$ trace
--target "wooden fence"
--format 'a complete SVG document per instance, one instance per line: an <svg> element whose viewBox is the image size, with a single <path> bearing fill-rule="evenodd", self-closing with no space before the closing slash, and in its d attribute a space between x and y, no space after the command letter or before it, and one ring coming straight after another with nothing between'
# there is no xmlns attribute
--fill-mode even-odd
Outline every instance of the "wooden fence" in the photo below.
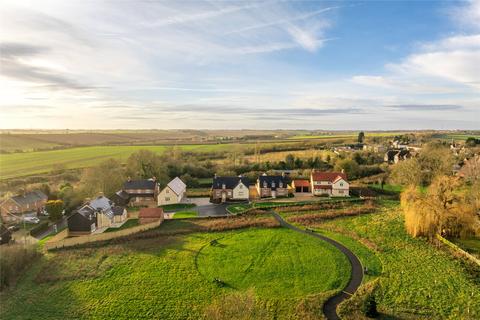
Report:
<svg viewBox="0 0 480 320"><path fill-rule="evenodd" d="M441 236L442 235L437 234L437 238L438 240L452 249L457 253L473 262L474 263L480 266L480 259L478 259L472 255L460 248L460 247Z"/></svg>
<svg viewBox="0 0 480 320"><path fill-rule="evenodd" d="M111 240L112 239L126 236L158 227L163 221L163 219L150 223L129 228L113 232L97 234L89 235L67 238L60 240L56 241L52 241L52 239L44 244L44 249L49 250L70 247L83 244L101 241Z"/></svg>

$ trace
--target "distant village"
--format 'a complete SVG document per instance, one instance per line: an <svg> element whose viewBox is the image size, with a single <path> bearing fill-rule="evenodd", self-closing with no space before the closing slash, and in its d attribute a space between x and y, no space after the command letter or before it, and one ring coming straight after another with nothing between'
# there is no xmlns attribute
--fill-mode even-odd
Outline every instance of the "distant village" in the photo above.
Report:
<svg viewBox="0 0 480 320"><path fill-rule="evenodd" d="M133 180L129 178L124 183L122 188L109 197L99 193L95 199L85 199L83 204L71 212L64 214L63 221L69 237L101 233L110 228L120 228L131 216L131 208L135 208L135 215L140 225L163 220L172 216L163 211L165 206L190 203L191 199L188 197L187 184L177 176L162 187L154 177L147 179ZM351 197L350 184L346 171L324 171L312 169L309 178L291 177L289 169L273 174L262 173L253 181L245 175L231 176L213 176L208 202L212 205L220 205L228 203L259 201L266 199L332 197ZM9 243L12 233L19 229L19 224L38 224L39 217L49 215L45 207L49 197L40 190L33 190L7 198L0 205L2 237L1 243ZM384 155L384 164L392 165L416 156L422 151L422 145L396 140L387 145L359 143L332 147L333 152L338 155L361 150ZM472 159L463 159L452 167L453 174L464 175L461 168L469 161L479 163L479 156L475 155ZM456 144L452 141L449 148L456 157L465 151L465 144ZM44 232L57 232L57 226L51 227Z"/></svg>

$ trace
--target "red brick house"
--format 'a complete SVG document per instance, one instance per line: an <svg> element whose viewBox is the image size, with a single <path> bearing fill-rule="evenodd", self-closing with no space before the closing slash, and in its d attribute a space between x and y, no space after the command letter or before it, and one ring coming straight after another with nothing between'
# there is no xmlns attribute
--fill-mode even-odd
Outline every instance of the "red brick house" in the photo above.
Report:
<svg viewBox="0 0 480 320"><path fill-rule="evenodd" d="M39 213L44 211L45 207L48 197L42 192L38 190L28 192L22 195L18 195L7 199L0 204L0 210L3 222L10 222L20 220L22 215L31 213L35 215Z"/></svg>
<svg viewBox="0 0 480 320"><path fill-rule="evenodd" d="M311 174L311 186L312 194L319 196L324 195L336 197L349 197L349 185L346 174L342 172L320 172L314 170Z"/></svg>

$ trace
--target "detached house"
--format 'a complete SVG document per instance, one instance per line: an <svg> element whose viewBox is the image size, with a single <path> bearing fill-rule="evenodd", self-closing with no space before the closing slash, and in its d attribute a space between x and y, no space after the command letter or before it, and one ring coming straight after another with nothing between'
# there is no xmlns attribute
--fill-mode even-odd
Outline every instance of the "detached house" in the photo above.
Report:
<svg viewBox="0 0 480 320"><path fill-rule="evenodd" d="M117 193L118 196L126 198L128 194L128 202L130 206L157 207L157 197L159 193L159 188L155 178L150 179L138 180L131 180L130 177L123 187L123 192Z"/></svg>
<svg viewBox="0 0 480 320"><path fill-rule="evenodd" d="M386 162L390 164L395 163L395 164L406 159L411 158L411 154L409 150L407 149L401 149L399 150L389 150L385 153L384 160Z"/></svg>
<svg viewBox="0 0 480 320"><path fill-rule="evenodd" d="M127 218L127 210L123 207L117 206L109 199L103 196L99 196L93 200L88 202L75 211L68 219L69 234L76 235L87 234L99 229L111 227L115 223L123 223Z"/></svg>
<svg viewBox="0 0 480 320"><path fill-rule="evenodd" d="M45 205L47 201L48 197L42 192L38 190L28 192L22 195L18 195L7 199L0 204L0 209L3 222L9 222L21 219L21 216L27 214L33 214L35 215L45 210Z"/></svg>
<svg viewBox="0 0 480 320"><path fill-rule="evenodd" d="M177 177L168 183L166 187L161 190L158 196L158 206L169 204L174 204L182 202L185 198L186 194L186 184L179 178Z"/></svg>
<svg viewBox="0 0 480 320"><path fill-rule="evenodd" d="M77 236L89 234L96 230L96 217L95 210L88 206L83 206L74 211L72 215L68 218L67 222L68 226L68 236Z"/></svg>
<svg viewBox="0 0 480 320"><path fill-rule="evenodd" d="M312 194L317 196L326 195L336 197L345 197L349 196L349 185L346 174L342 172L324 172L312 171L311 176L311 186Z"/></svg>
<svg viewBox="0 0 480 320"><path fill-rule="evenodd" d="M257 179L256 187L259 195L261 198L268 197L276 198L277 197L284 197L288 196L288 186L287 179L284 175L273 176L269 176L265 174Z"/></svg>
<svg viewBox="0 0 480 320"><path fill-rule="evenodd" d="M213 180L211 194L211 202L217 203L221 203L225 202L229 200L249 200L249 189L250 183L248 178L242 176L236 177L219 177L215 176Z"/></svg>

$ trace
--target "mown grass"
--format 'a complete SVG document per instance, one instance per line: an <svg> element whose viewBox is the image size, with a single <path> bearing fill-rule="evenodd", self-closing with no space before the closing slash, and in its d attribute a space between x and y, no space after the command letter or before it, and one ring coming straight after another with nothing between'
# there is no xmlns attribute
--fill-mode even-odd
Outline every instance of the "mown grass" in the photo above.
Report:
<svg viewBox="0 0 480 320"><path fill-rule="evenodd" d="M452 257L450 253L434 246L423 239L413 238L404 231L403 216L397 202L388 200L376 213L372 214L321 221L312 226L318 229L345 235L368 244L376 250L376 254L383 264L383 270L382 275L379 279L379 286L375 294L379 308L385 316L405 318L417 317L449 319L480 319L480 282L477 274L471 265L467 267L461 260Z"/></svg>
<svg viewBox="0 0 480 320"><path fill-rule="evenodd" d="M178 203L174 204L170 204L159 206L165 211L174 211L188 209L192 208L196 206L196 204L192 203Z"/></svg>
<svg viewBox="0 0 480 320"><path fill-rule="evenodd" d="M251 206L253 205L245 203L241 203L239 204L233 204L228 206L227 209L229 213L236 214L241 213L253 207Z"/></svg>
<svg viewBox="0 0 480 320"><path fill-rule="evenodd" d="M195 211L178 211L173 214L173 219L191 218L195 218L198 217L198 213Z"/></svg>
<svg viewBox="0 0 480 320"><path fill-rule="evenodd" d="M271 319L305 319L305 312L309 304L315 303L316 317L321 311L322 294L330 289L337 290L348 281L349 266L344 256L332 247L317 239L303 236L288 229L247 229L236 231L194 234L143 239L102 247L58 251L44 256L13 289L1 298L0 319L199 319L204 318L205 309L223 296L252 289L257 297L256 301ZM214 277L221 278L225 285L212 281ZM211 244L216 238L217 244Z"/></svg>
<svg viewBox="0 0 480 320"><path fill-rule="evenodd" d="M134 227L139 225L139 219L135 219L129 219L119 227L118 228L112 227L105 230L104 232L113 232L118 231L129 228Z"/></svg>

